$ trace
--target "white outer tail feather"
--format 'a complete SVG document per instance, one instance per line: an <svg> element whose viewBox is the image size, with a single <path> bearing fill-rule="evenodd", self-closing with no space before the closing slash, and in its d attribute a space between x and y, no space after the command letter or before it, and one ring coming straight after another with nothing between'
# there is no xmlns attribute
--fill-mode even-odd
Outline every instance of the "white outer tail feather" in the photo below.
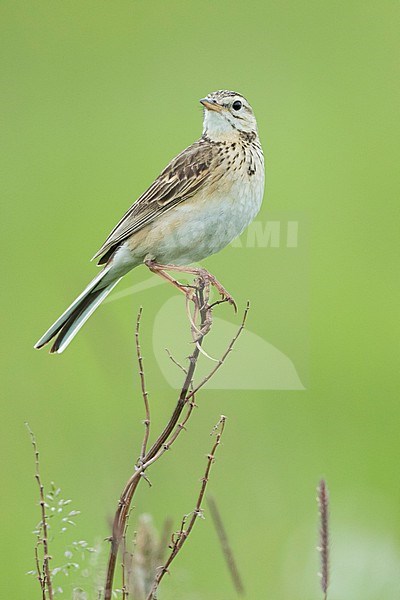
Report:
<svg viewBox="0 0 400 600"><path fill-rule="evenodd" d="M111 269L111 265L107 265L98 276L94 278L84 290L37 342L34 347L39 348L48 343L60 330L68 320L72 313L78 308L79 304L87 298L89 294L95 291L97 286ZM92 301L71 325L69 330L62 342L56 351L59 354L63 352L87 320L99 305L118 283L121 278L120 277L108 284L100 294L95 296Z"/></svg>
<svg viewBox="0 0 400 600"><path fill-rule="evenodd" d="M116 286L119 281L119 279L114 282L105 288L103 292L95 298L95 299L85 310L74 322L70 329L68 335L64 339L62 343L56 351L58 354L62 353L72 340L81 328L91 315L104 299L112 290Z"/></svg>

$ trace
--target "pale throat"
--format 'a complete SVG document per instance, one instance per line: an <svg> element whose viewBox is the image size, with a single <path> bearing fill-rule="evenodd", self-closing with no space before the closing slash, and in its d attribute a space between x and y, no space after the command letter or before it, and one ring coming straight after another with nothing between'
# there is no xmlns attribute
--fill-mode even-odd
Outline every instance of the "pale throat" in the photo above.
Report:
<svg viewBox="0 0 400 600"><path fill-rule="evenodd" d="M240 137L240 131L232 126L229 122L218 113L211 111L205 112L203 127L203 134L212 141L219 142L227 141L228 142L232 142L237 141Z"/></svg>

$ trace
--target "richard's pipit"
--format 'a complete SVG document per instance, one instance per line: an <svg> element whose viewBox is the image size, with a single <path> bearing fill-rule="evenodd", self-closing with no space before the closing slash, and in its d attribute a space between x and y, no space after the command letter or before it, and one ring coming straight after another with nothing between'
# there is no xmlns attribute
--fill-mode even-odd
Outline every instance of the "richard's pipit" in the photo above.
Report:
<svg viewBox="0 0 400 600"><path fill-rule="evenodd" d="M261 206L264 187L264 161L255 118L251 107L245 98L238 93L224 90L212 93L200 101L204 107L203 133L201 138L174 158L152 184L129 209L110 234L94 258L99 258L98 264L105 266L81 294L41 338L34 347L41 348L57 335L50 352L62 352L96 308L128 271L144 263L153 271L171 280L165 270L173 268L192 273L197 269L183 268L221 250L243 231L254 218ZM213 277L211 281L224 296L226 292Z"/></svg>

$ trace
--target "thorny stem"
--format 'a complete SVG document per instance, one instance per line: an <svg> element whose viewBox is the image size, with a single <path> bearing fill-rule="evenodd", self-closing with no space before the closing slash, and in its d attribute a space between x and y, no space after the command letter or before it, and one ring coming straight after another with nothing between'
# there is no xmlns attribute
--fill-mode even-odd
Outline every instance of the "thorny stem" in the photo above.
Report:
<svg viewBox="0 0 400 600"><path fill-rule="evenodd" d="M164 565L159 570L154 580L152 588L146 600L152 600L156 598L156 593L161 581L166 573L169 572L169 567L183 546L190 534L198 517L202 515L202 504L204 496L209 479L211 469L215 459L215 455L222 437L226 421L226 417L222 415L218 423L214 428L212 434L217 429L219 429L217 436L210 453L207 456L207 466L203 477L199 494L197 499L196 506L193 512L183 517L178 535L172 536L172 544L171 551ZM187 528L185 529L186 521L190 518Z"/></svg>
<svg viewBox="0 0 400 600"><path fill-rule="evenodd" d="M28 423L24 423L29 433L34 452L35 462L35 479L37 482L39 490L41 513L41 522L39 526L43 534L41 538L39 534L37 543L35 549L35 561L38 574L38 578L42 591L42 596L43 600L46 600L46 591L47 589L48 600L53 600L53 594L50 565L49 562L52 558L49 554L48 539L48 530L46 509L44 493L44 487L41 479L40 472L39 454L35 436ZM39 544L43 544L43 566L41 569L39 559L38 548Z"/></svg>
<svg viewBox="0 0 400 600"><path fill-rule="evenodd" d="M135 339L137 356L141 386L142 395L144 403L145 409L145 419L144 423L145 427L145 432L142 445L141 454L141 459L142 461L145 455L149 436L150 432L150 408L148 398L148 392L146 391L145 378L143 364L143 358L141 352L140 341L139 337L140 325L141 318L143 309L140 307L137 317L135 335Z"/></svg>
<svg viewBox="0 0 400 600"><path fill-rule="evenodd" d="M187 374L187 369L176 360L168 349L167 348L165 349L171 361L179 368L183 371L183 373Z"/></svg>
<svg viewBox="0 0 400 600"><path fill-rule="evenodd" d="M189 364L182 388L181 389L176 407L168 423L159 437L150 449L146 458L150 459L153 458L158 451L167 440L170 435L173 431L178 421L184 407L188 399L188 394L196 368L202 342L206 334L206 332L199 340L193 352L189 357ZM203 291L204 287L204 282L200 281L196 289L198 305L200 308L200 314L201 322L200 329L204 326L208 317L208 308L205 304Z"/></svg>
<svg viewBox="0 0 400 600"><path fill-rule="evenodd" d="M124 526L132 499L140 480L141 473L164 452L168 448L165 443L169 436L173 431L178 421L186 402L186 397L194 374L199 353L199 347L203 339L201 339L189 358L189 365L176 407L169 421L164 429L153 445L140 462L142 463L136 466L135 472L128 481L122 494L114 517L113 528L104 595L105 600L110 600L112 596L112 588L117 556L121 542ZM199 306L202 307L200 311L201 317L201 324L203 327L207 314L207 309L204 305L203 285L199 284L196 289Z"/></svg>
<svg viewBox="0 0 400 600"><path fill-rule="evenodd" d="M204 378L190 393L187 397L187 401L193 396L209 381L222 365L225 361L229 353L232 351L233 347L244 328L247 318L250 307L250 305L248 301L243 317L242 322L236 334L232 339L223 355L214 368Z"/></svg>
<svg viewBox="0 0 400 600"><path fill-rule="evenodd" d="M37 574L37 578L39 582L41 588L42 594L42 600L46 600L46 590L45 585L44 578L42 574L42 570L40 566L40 562L38 548L41 542L39 538L37 542L36 542L34 551L35 557L35 562Z"/></svg>
<svg viewBox="0 0 400 600"><path fill-rule="evenodd" d="M233 345L243 329L249 306L247 306L243 320L239 330L216 367L199 385L197 389L193 389L193 379L201 349L201 345L210 328L211 309L205 300L208 296L208 289L209 283L200 276L194 287L200 315L200 328L201 334L198 338L193 352L188 358L189 364L185 372L185 378L174 410L166 426L149 450L142 457L135 467L135 471L128 480L121 495L114 518L112 533L110 540L111 544L104 591L104 600L110 600L112 596L112 589L117 557L120 546L127 517L133 496L146 469L164 454L181 433L195 406L194 397L197 390L204 385L221 365L231 350ZM144 375L141 375L142 391L147 417L147 394L144 396ZM188 403L188 409L182 424L178 422L184 408ZM145 431L145 439L142 445L142 449L147 445L150 422ZM140 369L143 373L142 364ZM137 323L137 333L139 328Z"/></svg>
<svg viewBox="0 0 400 600"><path fill-rule="evenodd" d="M127 532L129 524L129 512L128 517L126 521L122 538L122 560L121 564L122 570L122 596L123 600L127 600L129 598L130 582L130 577L132 569L132 561L133 555L128 549L126 541Z"/></svg>
<svg viewBox="0 0 400 600"><path fill-rule="evenodd" d="M122 538L122 560L121 564L122 572L122 599L125 600L128 598L128 590L126 578L126 558L127 554L126 545L126 527Z"/></svg>

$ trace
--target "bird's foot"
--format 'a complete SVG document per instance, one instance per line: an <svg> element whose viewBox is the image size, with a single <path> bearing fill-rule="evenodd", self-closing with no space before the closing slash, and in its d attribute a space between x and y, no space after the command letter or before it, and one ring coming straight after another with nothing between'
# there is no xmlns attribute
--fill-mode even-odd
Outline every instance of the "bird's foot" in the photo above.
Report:
<svg viewBox="0 0 400 600"><path fill-rule="evenodd" d="M188 295L188 289L193 291L190 299L194 300L195 295L195 288L180 283L165 271L171 271L189 274L192 274L198 277L200 284L203 282L204 288L209 288L210 285L214 287L222 297L220 301L215 302L211 306L215 305L222 302L227 302L233 306L236 313L237 311L237 306L233 297L217 279L217 278L205 269L201 267L179 266L171 264L162 265L152 261L145 261L145 263L150 269L163 277L187 295Z"/></svg>
<svg viewBox="0 0 400 600"><path fill-rule="evenodd" d="M213 306L222 302L227 302L233 306L235 313L237 313L237 306L235 301L233 297L225 288L216 278L216 277L203 268L198 268L197 275L207 283L212 285L218 292L221 296L221 300L213 303L211 306Z"/></svg>

